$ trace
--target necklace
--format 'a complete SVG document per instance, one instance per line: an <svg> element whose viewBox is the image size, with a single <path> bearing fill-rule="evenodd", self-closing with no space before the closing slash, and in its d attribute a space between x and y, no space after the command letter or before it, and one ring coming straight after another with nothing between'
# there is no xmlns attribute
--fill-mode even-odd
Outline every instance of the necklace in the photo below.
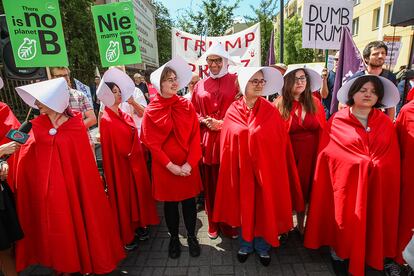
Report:
<svg viewBox="0 0 414 276"><path fill-rule="evenodd" d="M52 125L54 126L50 129L49 130L49 135L53 136L57 134L57 129L59 126L58 127L58 122L63 115L63 113L62 113L53 121Z"/></svg>

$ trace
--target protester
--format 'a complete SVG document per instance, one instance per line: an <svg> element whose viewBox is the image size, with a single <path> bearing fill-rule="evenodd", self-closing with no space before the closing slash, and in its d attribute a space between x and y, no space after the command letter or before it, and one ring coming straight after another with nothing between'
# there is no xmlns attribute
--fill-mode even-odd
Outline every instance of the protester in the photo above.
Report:
<svg viewBox="0 0 414 276"><path fill-rule="evenodd" d="M94 83L90 85L90 90L92 98L93 107L95 115L97 115L99 112L99 108L100 104L99 100L96 95L96 91L99 85L101 80L100 76L95 76L94 79Z"/></svg>
<svg viewBox="0 0 414 276"><path fill-rule="evenodd" d="M192 96L195 85L200 81L200 78L198 74L194 73L192 74L192 78L189 84L188 83L187 91L187 95L186 93L183 97L189 100L190 101L192 100Z"/></svg>
<svg viewBox="0 0 414 276"><path fill-rule="evenodd" d="M365 62L367 66L365 71L360 71L354 74L351 78L355 78L364 75L368 74L380 76L385 77L396 85L397 85L397 81L395 76L392 72L388 70L383 68L384 63L388 53L388 48L386 44L382 41L372 41L366 45L363 51L363 57ZM393 107L388 107L386 110L387 115L389 116L391 120L395 120L394 119L396 112L395 106ZM387 91L384 92L387 93Z"/></svg>
<svg viewBox="0 0 414 276"><path fill-rule="evenodd" d="M413 169L414 159L414 102L410 102L403 107L396 120L396 127L401 149L401 199L399 220L398 245L398 256L397 261L403 263L402 259L400 255L412 237L412 229L414 229L414 218L413 214L414 206L414 202L413 198L414 192L414 184L413 186L414 173Z"/></svg>
<svg viewBox="0 0 414 276"><path fill-rule="evenodd" d="M287 70L288 67L285 64L281 63L277 63L269 66L277 69L283 76ZM271 102L273 102L279 95L280 91L274 91L268 96L268 100Z"/></svg>
<svg viewBox="0 0 414 276"><path fill-rule="evenodd" d="M338 101L349 106L337 112L330 119L322 143L322 150L319 154L311 197L305 236L305 246L314 249L327 245L331 247L331 257L336 275L348 275L347 260L349 260L349 273L355 276L363 276L365 266L381 271L384 269L384 257L396 257L398 222L400 203L400 158L397 136L391 121L379 108L395 106L399 100L398 91L394 84L385 78L372 75L365 75L345 83L338 92Z"/></svg>
<svg viewBox="0 0 414 276"><path fill-rule="evenodd" d="M158 92L156 88L155 89L153 85L151 82L150 77L153 71L149 69L145 71L145 76L144 76L146 87L147 85L148 92L148 96L146 96L147 102L150 102L157 96Z"/></svg>
<svg viewBox="0 0 414 276"><path fill-rule="evenodd" d="M214 211L214 221L223 222L231 225L240 227L240 248L237 255L239 261L244 263L250 254L256 251L263 266L269 266L271 259L269 252L272 246L279 246L278 235L287 232L293 227L291 195L294 199L293 203L298 210L304 209L300 185L288 136L282 119L279 113L272 104L262 97L270 94L275 91L280 91L283 85L282 75L275 69L270 67L249 67L240 69L238 73L238 82L240 86L240 93L237 100L231 104L225 116L222 130L220 170L217 187Z"/></svg>
<svg viewBox="0 0 414 276"><path fill-rule="evenodd" d="M296 167L299 174L303 200L308 204L315 170L319 142L321 135L326 123L324 108L319 100L312 96L312 91L319 90L321 83L321 76L315 71L308 68L300 68L294 70L286 71L284 78L284 86L282 92L282 97L278 98L275 103L285 121L294 153ZM295 229L302 237L304 233L304 228L305 212L297 212L297 225Z"/></svg>
<svg viewBox="0 0 414 276"><path fill-rule="evenodd" d="M400 100L396 108L397 115L398 115L401 109L404 104L406 99L409 91L413 88L414 88L414 70L406 70L397 86L400 94ZM407 81L407 85L406 87L406 83Z"/></svg>
<svg viewBox="0 0 414 276"><path fill-rule="evenodd" d="M238 92L236 85L236 75L228 72L228 65L231 64L236 65L236 64L221 44L214 44L200 57L200 61L207 63L209 71L209 77L198 82L194 88L192 99L193 104L197 113L201 129L201 139L203 156L201 168L202 168L203 184L205 195L206 212L208 216L209 227L208 228L208 236L212 239L218 238L218 231L221 230L226 237L238 238L237 229L231 227L226 225L221 225L219 230L219 225L212 221L215 194L219 170L220 154L220 132L223 123L223 119L228 108L233 101Z"/></svg>
<svg viewBox="0 0 414 276"><path fill-rule="evenodd" d="M13 154L19 147L19 143L9 140L5 135L12 129L19 129L20 124L8 106L4 103L0 102L0 157L4 161L0 161L0 261L2 273L6 276L17 276L15 261L12 255L13 246L16 241L23 238L23 233L17 217L13 194L8 183L13 184L13 174L10 170L13 163L13 155L6 161L4 160L5 156ZM0 77L0 88L3 88L3 82Z"/></svg>
<svg viewBox="0 0 414 276"><path fill-rule="evenodd" d="M339 56L339 52L338 50L335 54L334 59L334 65L333 69L328 71L328 69L324 68L322 72L322 84L320 90L320 94L322 98L322 103L325 110L326 115L326 119L327 119L331 116L330 111L330 110L332 99L333 90L335 82L336 72L338 64Z"/></svg>
<svg viewBox="0 0 414 276"><path fill-rule="evenodd" d="M145 79L141 74L137 73L133 75L134 81L135 87L136 87L142 92L145 98L145 99L149 99L149 97L147 85L145 82ZM146 102L149 103L149 102L150 101Z"/></svg>
<svg viewBox="0 0 414 276"><path fill-rule="evenodd" d="M69 100L69 93L66 81L62 78L51 80L16 88L18 94L29 107L40 109L41 115L31 121L33 125L28 142L21 146L17 161L15 185L16 185L16 202L18 214L25 237L16 244L16 261L17 271L21 271L30 265L37 264L51 268L60 273L89 273L104 274L114 270L124 254L114 218L89 144L85 126L79 113L68 108Z"/></svg>
<svg viewBox="0 0 414 276"><path fill-rule="evenodd" d="M108 191L109 199L112 208L117 219L122 241L126 250L134 250L138 245L134 237L136 232L138 236L138 227L145 227L159 223L155 202L151 194L151 186L141 145L136 126L132 118L121 110L120 106L122 102L127 102L133 95L133 91L136 89L132 80L122 71L116 68L111 68L103 75L102 84L98 87L97 96L102 101L105 107L100 123L100 137L102 148L102 154L105 179Z"/></svg>
<svg viewBox="0 0 414 276"><path fill-rule="evenodd" d="M191 79L191 70L188 64L180 57L176 57L165 64L151 74L151 81L153 85L159 92L146 109L143 120L141 137L143 142L152 154L152 175L153 195L156 200L164 202L164 213L166 222L170 235L169 250L168 254L170 258L178 258L181 253L181 245L178 234L179 224L179 215L178 206L181 201L184 222L187 232L187 239L190 256L196 257L200 255L200 248L195 231L197 213L196 208L195 197L201 190L201 180L198 168L198 163L201 157L199 123L193 106L189 101L176 95L177 91L185 87Z"/></svg>

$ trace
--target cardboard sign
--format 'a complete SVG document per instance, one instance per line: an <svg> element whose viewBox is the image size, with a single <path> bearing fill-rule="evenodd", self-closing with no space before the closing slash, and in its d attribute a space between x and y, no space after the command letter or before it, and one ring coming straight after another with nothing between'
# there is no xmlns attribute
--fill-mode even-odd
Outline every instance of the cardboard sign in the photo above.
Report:
<svg viewBox="0 0 414 276"><path fill-rule="evenodd" d="M396 65L400 52L400 51L402 47L401 36L384 36L383 39L384 43L388 46L388 51L387 56L385 60L385 64L392 66L392 67Z"/></svg>
<svg viewBox="0 0 414 276"><path fill-rule="evenodd" d="M354 0L305 0L303 13L302 36L302 48L323 49L340 49L340 39L342 27L352 28L353 10Z"/></svg>
<svg viewBox="0 0 414 276"><path fill-rule="evenodd" d="M208 76L208 69L207 65L202 65L202 72L199 72L199 66L197 64L198 57L202 55L213 43L218 42L224 45L225 49L229 52L231 56L240 57L241 64L245 66L261 66L261 55L260 32L260 25L259 23L240 32L231 35L218 37L200 37L200 35L191 34L174 28L172 30L172 57L179 56L183 58L192 66L193 72L199 73L200 76Z"/></svg>
<svg viewBox="0 0 414 276"><path fill-rule="evenodd" d="M3 0L13 53L14 59L17 67L35 67L58 66L68 66L68 60L62 26L58 0L39 1L27 0Z"/></svg>
<svg viewBox="0 0 414 276"><path fill-rule="evenodd" d="M97 38L99 48L101 63L103 67L141 63L140 45L139 44L132 3L130 1L126 2L113 3L102 5L96 5L92 7L92 11Z"/></svg>

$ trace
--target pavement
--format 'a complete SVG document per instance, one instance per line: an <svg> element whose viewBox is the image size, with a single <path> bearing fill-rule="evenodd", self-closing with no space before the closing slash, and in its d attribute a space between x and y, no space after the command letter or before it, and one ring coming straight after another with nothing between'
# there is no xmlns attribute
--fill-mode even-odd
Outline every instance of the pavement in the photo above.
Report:
<svg viewBox="0 0 414 276"><path fill-rule="evenodd" d="M237 261L236 255L239 248L238 240L218 237L215 241L207 237L207 217L204 211L199 211L197 218L197 228L198 236L201 247L201 256L194 258L189 256L185 233L184 222L180 221L180 240L183 245L181 257L177 259L168 259L169 234L163 216L160 225L151 227L150 240L139 242L139 248L129 253L127 257L120 265L119 269L128 271L129 275L152 275L156 276L167 275L259 275L296 276L328 276L335 275L332 271L329 255L326 250L310 250L304 248L298 236L294 234L289 235L288 243L278 248L273 248L271 254L272 260L270 266L263 267L256 256L251 255L247 261L242 264ZM32 266L19 275L52 276L50 269L38 266ZM162 205L159 204L159 214L162 214Z"/></svg>

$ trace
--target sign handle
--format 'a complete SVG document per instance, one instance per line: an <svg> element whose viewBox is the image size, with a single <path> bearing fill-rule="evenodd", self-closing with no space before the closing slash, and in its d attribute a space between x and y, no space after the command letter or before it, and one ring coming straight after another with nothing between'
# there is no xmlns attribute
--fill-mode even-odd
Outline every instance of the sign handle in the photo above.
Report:
<svg viewBox="0 0 414 276"><path fill-rule="evenodd" d="M327 68L328 62L328 51L326 48L325 53L325 68Z"/></svg>
<svg viewBox="0 0 414 276"><path fill-rule="evenodd" d="M47 65L46 69L48 80L52 79L50 69L49 65L48 67Z"/></svg>

